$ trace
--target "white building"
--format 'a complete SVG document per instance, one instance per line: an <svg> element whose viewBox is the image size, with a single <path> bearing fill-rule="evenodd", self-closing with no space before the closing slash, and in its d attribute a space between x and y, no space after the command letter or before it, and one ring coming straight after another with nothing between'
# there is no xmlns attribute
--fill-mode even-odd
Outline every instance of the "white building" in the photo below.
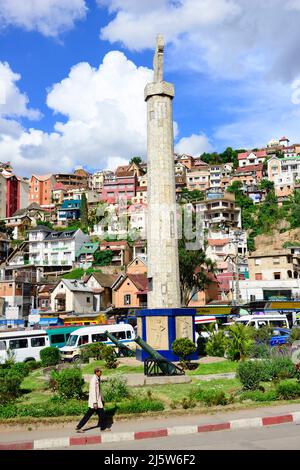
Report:
<svg viewBox="0 0 300 470"><path fill-rule="evenodd" d="M77 280L70 280L62 279L57 285L51 294L51 310L54 312L70 312L86 314L91 313L95 313L97 310L97 301L92 288L87 286L83 281Z"/></svg>
<svg viewBox="0 0 300 470"><path fill-rule="evenodd" d="M252 165L257 165L264 162L267 156L267 154L266 150L260 150L256 151L244 152L238 154L238 159L239 167L247 166Z"/></svg>
<svg viewBox="0 0 300 470"><path fill-rule="evenodd" d="M89 242L90 240L89 236L84 234L80 229L71 231L56 232L45 226L37 226L37 227L29 231L29 264L33 264L39 266L71 266L75 261L77 253L85 242Z"/></svg>

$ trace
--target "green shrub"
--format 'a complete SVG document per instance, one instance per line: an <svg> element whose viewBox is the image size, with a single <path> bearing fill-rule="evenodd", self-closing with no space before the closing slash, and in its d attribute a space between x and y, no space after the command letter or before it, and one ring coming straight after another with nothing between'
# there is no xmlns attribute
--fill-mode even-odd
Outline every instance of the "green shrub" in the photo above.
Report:
<svg viewBox="0 0 300 470"><path fill-rule="evenodd" d="M286 399L284 400L295 399L299 397L300 397L300 384L297 380L297 382L291 381L282 381L277 385L276 390L277 398L280 399Z"/></svg>
<svg viewBox="0 0 300 470"><path fill-rule="evenodd" d="M0 403L2 404L7 403L16 399L20 394L20 387L24 377L20 370L14 370L11 368L6 369L0 369Z"/></svg>
<svg viewBox="0 0 300 470"><path fill-rule="evenodd" d="M212 333L207 342L205 348L206 352L209 356L220 357L224 357L226 346L226 338L224 332L225 331L220 330L220 331Z"/></svg>
<svg viewBox="0 0 300 470"><path fill-rule="evenodd" d="M0 405L0 418L5 419L20 417L32 417L39 418L46 417L69 416L82 416L87 410L87 404L86 400L70 399L72 400L61 399L54 397L46 402L31 404L22 404L18 405L13 403L3 404ZM162 402L158 400L150 400L146 398L139 398L141 399L128 400L118 403L115 407L116 414L139 413L144 413L150 411L164 411L164 406ZM109 411L109 407L107 407L105 411Z"/></svg>
<svg viewBox="0 0 300 470"><path fill-rule="evenodd" d="M262 402L275 401L277 397L276 391L274 390L270 390L266 392L264 392L260 390L248 390L240 394L239 399L240 401L251 400L257 402Z"/></svg>
<svg viewBox="0 0 300 470"><path fill-rule="evenodd" d="M236 375L241 382L244 390L254 390L258 388L260 382L263 378L263 372L262 363L259 361L246 361L238 364Z"/></svg>
<svg viewBox="0 0 300 470"><path fill-rule="evenodd" d="M190 339L186 338L180 338L175 340L172 344L172 352L177 356L178 356L182 365L186 366L189 361L188 358L191 354L195 353L197 349L196 345Z"/></svg>
<svg viewBox="0 0 300 470"><path fill-rule="evenodd" d="M11 371L16 372L16 374L20 375L21 376L23 380L27 375L28 377L30 370L30 365L29 367L28 363L16 363L10 369Z"/></svg>
<svg viewBox="0 0 300 470"><path fill-rule="evenodd" d="M119 401L125 398L129 397L129 390L127 386L127 382L125 378L120 375L115 376L111 377L105 382L103 382L101 386L103 393L105 401L108 402Z"/></svg>
<svg viewBox="0 0 300 470"><path fill-rule="evenodd" d="M128 400L121 402L116 405L118 413L144 413L150 411L164 411L164 404L159 400L150 400L146 398L136 398L133 400Z"/></svg>
<svg viewBox="0 0 300 470"><path fill-rule="evenodd" d="M262 381L270 381L287 378L291 378L296 377L297 373L296 367L292 362L291 358L283 356L276 356L266 360L264 360L262 364Z"/></svg>
<svg viewBox="0 0 300 470"><path fill-rule="evenodd" d="M289 337L289 342L292 343L295 341L300 340L300 328L294 327L291 330L290 339Z"/></svg>
<svg viewBox="0 0 300 470"><path fill-rule="evenodd" d="M37 369L42 367L42 365L41 361L33 361L35 360L26 362L27 367L28 365L29 371L30 372Z"/></svg>
<svg viewBox="0 0 300 470"><path fill-rule="evenodd" d="M108 369L113 369L117 367L118 363L117 359L116 358L115 349L111 346L106 346L103 357L105 361L105 364Z"/></svg>
<svg viewBox="0 0 300 470"><path fill-rule="evenodd" d="M199 335L197 341L197 352L199 356L205 356L206 354L206 344L208 340L209 339L202 337L204 336Z"/></svg>
<svg viewBox="0 0 300 470"><path fill-rule="evenodd" d="M81 369L76 368L71 369L66 369L59 372L54 371L54 373L52 372L51 376L56 382L57 391L59 396L63 398L78 398L82 397L83 393L82 389L84 384L84 379L83 381Z"/></svg>
<svg viewBox="0 0 300 470"><path fill-rule="evenodd" d="M251 329L242 324L237 323L228 327L228 331L229 335L226 339L226 356L231 360L236 361L240 360L244 360L249 356L254 344L254 341L251 336Z"/></svg>
<svg viewBox="0 0 300 470"><path fill-rule="evenodd" d="M203 403L207 406L215 406L220 405L224 406L228 404L229 401L224 391L212 389L208 390L203 390L201 394L198 395L200 399L199 401Z"/></svg>
<svg viewBox="0 0 300 470"><path fill-rule="evenodd" d="M196 406L196 403L194 399L190 397L183 397L180 403L183 409L187 409L192 408Z"/></svg>
<svg viewBox="0 0 300 470"><path fill-rule="evenodd" d="M41 361L42 366L45 367L57 365L60 361L60 353L58 348L54 347L46 347L40 351L40 355Z"/></svg>
<svg viewBox="0 0 300 470"><path fill-rule="evenodd" d="M270 357L271 355L271 348L267 343L259 342L253 345L249 352L249 357L254 358L266 359Z"/></svg>

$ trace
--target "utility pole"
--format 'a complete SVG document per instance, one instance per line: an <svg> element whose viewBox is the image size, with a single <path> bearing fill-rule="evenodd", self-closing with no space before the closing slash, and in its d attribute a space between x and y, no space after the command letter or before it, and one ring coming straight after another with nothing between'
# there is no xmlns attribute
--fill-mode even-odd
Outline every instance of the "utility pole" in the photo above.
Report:
<svg viewBox="0 0 300 470"><path fill-rule="evenodd" d="M240 302L240 298L239 277L239 271L238 250L238 244L243 241L241 237L242 233L240 230L238 230L234 232L234 238L232 241L233 244L235 244L234 268L234 276L233 297L233 304L237 306Z"/></svg>

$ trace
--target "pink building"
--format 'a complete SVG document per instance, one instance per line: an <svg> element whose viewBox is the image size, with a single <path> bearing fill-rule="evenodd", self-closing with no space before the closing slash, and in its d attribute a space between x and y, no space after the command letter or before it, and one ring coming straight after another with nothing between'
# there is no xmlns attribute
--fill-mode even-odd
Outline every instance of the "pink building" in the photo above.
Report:
<svg viewBox="0 0 300 470"><path fill-rule="evenodd" d="M112 180L105 180L103 186L101 194L101 200L108 203L115 204L118 202L119 198L125 198L130 201L136 195L137 181L137 176L131 176L129 177L116 177Z"/></svg>

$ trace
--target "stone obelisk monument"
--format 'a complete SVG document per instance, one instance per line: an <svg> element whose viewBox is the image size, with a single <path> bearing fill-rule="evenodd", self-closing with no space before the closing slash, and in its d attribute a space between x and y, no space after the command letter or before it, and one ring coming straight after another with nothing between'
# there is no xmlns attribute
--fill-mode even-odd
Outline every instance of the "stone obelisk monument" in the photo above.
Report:
<svg viewBox="0 0 300 470"><path fill-rule="evenodd" d="M140 337L161 355L170 360L179 360L172 350L172 343L179 338L188 338L194 341L195 337L195 325L194 318L197 310L181 308L180 293L176 207L174 162L172 101L174 97L174 88L172 84L163 81L163 60L164 42L162 36L158 34L154 59L154 81L145 87L145 100L147 104L147 126L148 140L147 144L148 158L148 171L147 175L148 195L147 240L148 264L148 309L136 310L137 322L137 332ZM136 358L143 361L149 357L149 352L137 345Z"/></svg>
<svg viewBox="0 0 300 470"><path fill-rule="evenodd" d="M148 194L147 246L148 260L148 278L149 282L148 309L163 308L179 308L181 304L180 297L178 250L176 208L173 136L173 120L172 101L174 97L174 85L163 81L163 65L164 41L162 35L157 35L156 49L154 57L154 81L145 87L145 100L147 104L147 144L148 166L147 176Z"/></svg>

